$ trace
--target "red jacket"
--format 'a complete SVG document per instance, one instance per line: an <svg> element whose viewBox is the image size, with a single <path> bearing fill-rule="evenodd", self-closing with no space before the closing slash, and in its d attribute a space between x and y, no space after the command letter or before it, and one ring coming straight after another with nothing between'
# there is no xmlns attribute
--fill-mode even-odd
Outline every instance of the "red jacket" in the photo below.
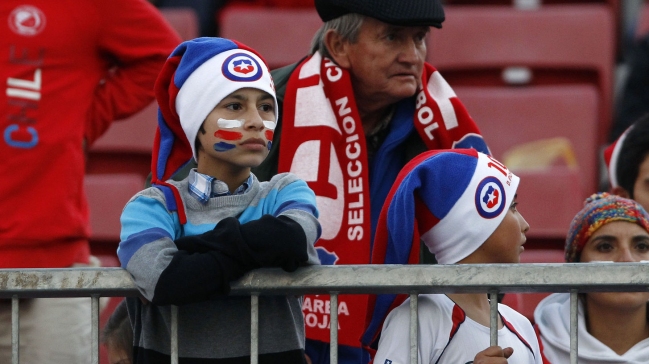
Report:
<svg viewBox="0 0 649 364"><path fill-rule="evenodd" d="M4 89L0 94L0 268L45 267L67 267L74 263L86 263L89 257L88 234L88 210L83 185L84 169L84 145L91 143L105 131L113 120L124 118L138 111L154 99L153 85L163 62L181 40L156 9L145 0L28 0L2 0L0 4L0 80Z"/></svg>

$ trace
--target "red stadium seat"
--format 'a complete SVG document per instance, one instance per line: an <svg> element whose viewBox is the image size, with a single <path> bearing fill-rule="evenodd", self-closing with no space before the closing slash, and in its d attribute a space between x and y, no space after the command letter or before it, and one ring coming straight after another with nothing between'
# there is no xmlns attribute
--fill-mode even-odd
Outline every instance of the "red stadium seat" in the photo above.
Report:
<svg viewBox="0 0 649 364"><path fill-rule="evenodd" d="M124 120L114 122L105 134L98 139L89 150L87 165L87 174L124 173L135 173L145 177L149 174L154 136L157 125L157 103L154 102L141 111Z"/></svg>
<svg viewBox="0 0 649 364"><path fill-rule="evenodd" d="M527 85L558 84L595 84L599 94L595 111L599 118L597 126L597 142L603 144L606 140L611 121L615 34L613 12L604 4L581 4L576 5L547 5L535 10L521 10L510 7L492 6L450 6L445 7L446 19L441 30L434 29L429 39L427 59L438 69L454 88L460 85L481 85L488 86L508 84Z"/></svg>
<svg viewBox="0 0 649 364"><path fill-rule="evenodd" d="M518 195L520 210L530 225L529 237L563 239L573 216L581 208L583 200L597 190L597 153L596 136L598 92L594 85L542 85L534 86L455 87L455 91L477 123L494 156L507 164L506 152L523 143L560 137L567 139L574 148L576 167L562 163L556 163L543 167L521 166L509 166L521 179Z"/></svg>
<svg viewBox="0 0 649 364"><path fill-rule="evenodd" d="M311 40L316 32L323 23L314 8L292 8L250 7L231 5L221 9L219 20L221 36L238 41L253 48L263 56L271 69L282 67L298 61L309 53Z"/></svg>
<svg viewBox="0 0 649 364"><path fill-rule="evenodd" d="M121 229L120 218L123 208L129 199L144 188L145 180L140 175L125 173L119 174L115 173L113 174L96 174L86 175L84 185L89 204L90 214L91 240L98 242L106 242L113 243L111 249L115 248L115 243L119 242Z"/></svg>
<svg viewBox="0 0 649 364"><path fill-rule="evenodd" d="M550 5L578 5L588 4L604 5L610 10L613 15L615 37L614 35L615 48L618 56L622 56L622 43L620 38L622 15L622 0L446 0L443 2L447 5L455 6L459 5L464 6L508 6L526 10L533 10Z"/></svg>
<svg viewBox="0 0 649 364"><path fill-rule="evenodd" d="M191 8L173 7L175 8L163 8L159 9L163 16L178 33L183 40L187 40L195 38L199 36L199 29L198 20L195 11Z"/></svg>

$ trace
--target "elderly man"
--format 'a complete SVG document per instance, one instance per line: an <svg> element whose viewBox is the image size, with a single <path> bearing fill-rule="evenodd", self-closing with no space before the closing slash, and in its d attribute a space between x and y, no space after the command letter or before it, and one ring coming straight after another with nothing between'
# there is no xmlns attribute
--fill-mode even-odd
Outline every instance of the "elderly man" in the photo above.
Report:
<svg viewBox="0 0 649 364"><path fill-rule="evenodd" d="M299 62L272 72L280 105L280 120L275 131L272 149L264 163L252 171L261 180L268 180L277 173L291 171L307 181L316 194L323 234L315 246L322 264L369 264L373 237L381 208L400 169L415 156L428 149L472 148L488 154L488 149L475 124L451 88L433 66L425 63L427 34L430 26L440 28L445 14L438 0L315 0L317 11L325 23L314 37L311 55ZM341 295L339 299L339 363L359 363L368 359L361 349L360 338L364 329L367 306L367 295ZM309 295L304 297L303 308L307 332L307 354L314 363L329 363L329 296Z"/></svg>
<svg viewBox="0 0 649 364"><path fill-rule="evenodd" d="M445 15L438 0L315 0L317 11L325 23L314 37L311 55L296 64L275 70L273 74L280 102L281 122L275 132L274 143L269 157L255 172L260 179L266 179L278 172L290 171L305 179L316 193L318 206L321 212L322 236L316 245L322 264L368 264L376 225L382 205L401 167L416 155L428 149L473 148L488 154L488 149L475 124L451 88L437 71L425 61L427 35L431 26L440 28ZM367 298L362 295L344 295L339 297L339 359L341 363L361 363L360 337L364 326ZM307 329L307 353L315 364L328 362L328 321L329 305L328 296L305 296L303 307Z"/></svg>

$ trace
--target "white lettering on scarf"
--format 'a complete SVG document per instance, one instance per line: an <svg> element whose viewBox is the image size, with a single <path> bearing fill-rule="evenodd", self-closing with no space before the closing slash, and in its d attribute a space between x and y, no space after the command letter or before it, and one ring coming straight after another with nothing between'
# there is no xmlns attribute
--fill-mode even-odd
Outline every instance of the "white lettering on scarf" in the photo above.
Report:
<svg viewBox="0 0 649 364"><path fill-rule="evenodd" d="M426 89L422 89L417 95L416 100L416 118L417 122L425 126L424 133L430 140L434 140L433 132L440 127L437 121L433 122L434 116L433 110L428 105L428 94L432 98L439 108L446 130L450 130L459 126L454 107L450 99L457 97L452 89L436 70L429 78Z"/></svg>
<svg viewBox="0 0 649 364"><path fill-rule="evenodd" d="M350 114L352 109L347 106L349 101L347 95L335 101L335 103L338 107L337 113L342 120L343 129L346 136L345 141L345 155L349 160L345 170L348 177L348 197L352 197L356 194L355 199L350 198L348 205L348 227L347 236L349 240L362 240L364 232L363 226L364 220L363 205L363 186L361 174L363 170L363 164L359 159L361 152L361 147L358 141L360 136L356 132L356 127L357 123ZM326 62L325 66L329 65Z"/></svg>

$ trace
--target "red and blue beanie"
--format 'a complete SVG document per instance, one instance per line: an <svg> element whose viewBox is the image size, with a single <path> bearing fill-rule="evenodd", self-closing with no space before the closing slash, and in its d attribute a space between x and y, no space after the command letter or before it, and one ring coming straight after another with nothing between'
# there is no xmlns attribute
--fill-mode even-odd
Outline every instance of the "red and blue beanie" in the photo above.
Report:
<svg viewBox="0 0 649 364"><path fill-rule="evenodd" d="M421 239L440 264L451 264L459 262L479 248L496 229L504 218L515 196L520 179L512 173L501 163L489 156L473 149L430 150L419 155L405 166L398 176L383 206L376 231L372 252L372 264L418 264ZM405 295L381 295L370 299L367 321L367 329L362 340L367 348L375 340L383 322L389 311L405 300Z"/></svg>
<svg viewBox="0 0 649 364"><path fill-rule="evenodd" d="M184 222L184 213L178 192L169 184L165 182L186 164L196 157L195 142L198 131L208 115L221 100L236 90L243 88L254 88L267 92L275 98L275 106L277 111L277 102L273 83L267 64L255 51L238 42L222 38L210 37L203 37L183 42L173 51L166 61L155 83L155 93L158 104L158 125L154 141L152 163L152 184L158 187L165 193L170 210L178 211Z"/></svg>
<svg viewBox="0 0 649 364"><path fill-rule="evenodd" d="M434 255L439 264L453 264L463 259L480 247L499 225L513 200L520 180L501 163L489 156L471 149L465 150L439 150L424 153L403 168L383 208L379 222L382 232L377 232L374 249L379 252L382 246L387 247L384 264L404 264L408 263L405 253L410 253L411 248L410 244L418 245L420 238ZM397 260L389 256L394 253Z"/></svg>
<svg viewBox="0 0 649 364"><path fill-rule="evenodd" d="M603 154L605 163L607 167L608 171L609 179L611 187L615 188L619 186L617 175L618 171L617 169L621 150L625 140L630 131L633 127L633 124L628 128L619 136L617 140L610 145L605 149Z"/></svg>

